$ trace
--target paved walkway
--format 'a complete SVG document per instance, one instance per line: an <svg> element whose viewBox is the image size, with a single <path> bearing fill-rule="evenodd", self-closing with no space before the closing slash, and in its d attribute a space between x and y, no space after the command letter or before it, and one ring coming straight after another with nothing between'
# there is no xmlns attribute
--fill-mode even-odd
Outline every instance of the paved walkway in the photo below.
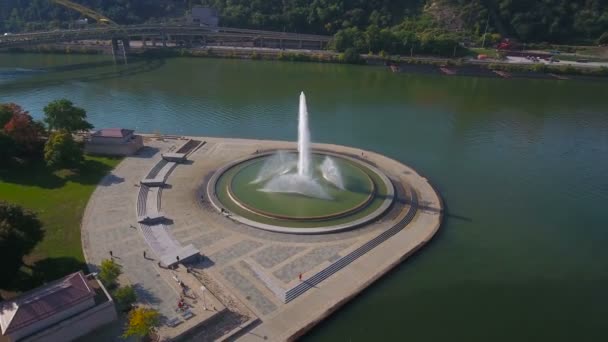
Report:
<svg viewBox="0 0 608 342"><path fill-rule="evenodd" d="M320 319L327 315L402 260L432 237L441 223L441 202L426 180L411 169L397 162L370 152L363 152L366 159L375 164L391 178L408 186L399 192L398 203L380 220L371 225L347 232L308 236L274 233L248 227L232 221L220 214L203 198L205 184L213 171L233 160L261 150L276 148L293 148L295 143L248 140L204 138L208 142L189 157L191 163L177 166L167 180L168 187L162 191L162 210L173 222L167 227L173 238L183 245L191 243L207 257L194 267L197 271L196 280L207 285L220 304L228 308L229 315L220 317L220 322L225 323L222 332L238 329L239 325L259 319L262 323L254 326L253 330L243 329L239 336L244 340L259 340L259 336L265 336L270 340L284 340L299 336ZM125 179L123 183L98 187L91 199L83 221L83 243L88 262L95 265L108 256L110 248L122 263L128 280L137 285L139 291L150 305L157 307L167 317L174 315L173 307L179 296L179 289L174 289L171 278L152 261L143 259L143 252L147 247L140 232L129 226L134 224L138 189L133 185L147 174L161 152L184 142L178 141L162 142L148 139L147 144L152 146L140 156L125 159L112 174ZM415 189L419 204L411 221L405 228L383 242L380 248L375 248L351 262L344 268L286 304L279 294L300 285L299 274L306 280L367 243L402 220L410 211L411 189ZM363 151L340 146L316 145L317 148L328 148L360 157ZM174 336L181 331L164 331L164 336Z"/></svg>

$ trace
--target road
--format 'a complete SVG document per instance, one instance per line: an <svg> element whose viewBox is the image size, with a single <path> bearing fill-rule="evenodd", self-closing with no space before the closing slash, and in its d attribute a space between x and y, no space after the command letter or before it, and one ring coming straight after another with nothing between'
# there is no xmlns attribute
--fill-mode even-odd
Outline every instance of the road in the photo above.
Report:
<svg viewBox="0 0 608 342"><path fill-rule="evenodd" d="M524 57L509 56L506 60L507 63L516 64L538 64L540 63L548 65L566 66L570 65L576 67L591 68L608 67L608 62L587 62L583 63L574 61L568 61L550 62L546 60L541 59L537 62L529 60Z"/></svg>

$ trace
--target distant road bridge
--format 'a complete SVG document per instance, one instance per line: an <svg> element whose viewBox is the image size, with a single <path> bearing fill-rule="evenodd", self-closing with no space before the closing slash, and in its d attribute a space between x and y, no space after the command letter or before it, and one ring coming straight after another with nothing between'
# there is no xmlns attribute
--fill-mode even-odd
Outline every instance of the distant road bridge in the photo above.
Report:
<svg viewBox="0 0 608 342"><path fill-rule="evenodd" d="M198 46L217 45L296 49L319 50L325 49L331 38L328 36L290 33L220 27L215 28L183 25L132 25L128 26L100 26L80 29L25 33L0 36L0 49L24 47L46 44L62 43L91 40L111 40L115 49L120 44L123 51L128 51L130 40L141 40L145 46L149 43L153 45L165 46L169 43L182 46Z"/></svg>

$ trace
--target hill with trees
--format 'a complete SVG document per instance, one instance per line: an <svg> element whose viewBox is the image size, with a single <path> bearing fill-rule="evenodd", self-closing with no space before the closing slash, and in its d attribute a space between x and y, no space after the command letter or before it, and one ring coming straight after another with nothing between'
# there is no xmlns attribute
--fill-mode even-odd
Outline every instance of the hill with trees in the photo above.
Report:
<svg viewBox="0 0 608 342"><path fill-rule="evenodd" d="M336 35L337 41L336 49L353 48L360 52L377 52L382 50L395 53L406 53L412 50L433 53L451 51L453 41L479 43L485 31L493 35L485 35L492 40L507 37L517 38L523 41L577 44L595 44L608 30L608 0L112 0L76 0L82 4L100 12L121 24L130 24L164 21L184 15L190 6L201 5L213 7L219 10L221 25L226 26L294 32ZM48 0L4 0L0 9L0 30L11 32L70 27L81 15L52 3Z"/></svg>

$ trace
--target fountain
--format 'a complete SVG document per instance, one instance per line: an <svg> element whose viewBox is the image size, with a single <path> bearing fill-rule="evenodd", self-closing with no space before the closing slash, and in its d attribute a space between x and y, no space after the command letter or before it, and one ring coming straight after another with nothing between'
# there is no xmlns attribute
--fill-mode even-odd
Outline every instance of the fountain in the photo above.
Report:
<svg viewBox="0 0 608 342"><path fill-rule="evenodd" d="M324 179L338 188L342 190L346 190L344 184L341 173L333 158L327 156L323 162L320 167L322 175Z"/></svg>
<svg viewBox="0 0 608 342"><path fill-rule="evenodd" d="M313 150L311 144L311 136L308 123L308 112L305 94L301 92L299 105L297 150L279 150L257 153L235 161L218 170L209 183L208 193L211 199L217 196L217 207L244 218L246 224L255 226L259 228L284 232L285 228L308 234L308 229L315 231L330 231L346 229L372 219L386 210L392 201L393 187L387 177L376 168L343 152L329 149Z"/></svg>
<svg viewBox="0 0 608 342"><path fill-rule="evenodd" d="M305 94L301 91L299 104L298 139L298 151L299 155L298 164L298 174L303 177L311 178L310 161L310 133L308 125L308 114Z"/></svg>
<svg viewBox="0 0 608 342"><path fill-rule="evenodd" d="M294 158L283 151L279 152L272 157L268 159L261 169L253 183L268 182L258 191L273 193L288 193L295 194L322 199L331 200L332 198L328 193L325 188L314 175L312 165L310 135L308 124L308 113L305 94L302 92L300 95L299 112L298 133L298 156L297 165L294 162ZM331 158L327 157L319 168L321 172L322 179L342 190L345 189L339 168ZM297 166L297 172L291 172L295 166Z"/></svg>

